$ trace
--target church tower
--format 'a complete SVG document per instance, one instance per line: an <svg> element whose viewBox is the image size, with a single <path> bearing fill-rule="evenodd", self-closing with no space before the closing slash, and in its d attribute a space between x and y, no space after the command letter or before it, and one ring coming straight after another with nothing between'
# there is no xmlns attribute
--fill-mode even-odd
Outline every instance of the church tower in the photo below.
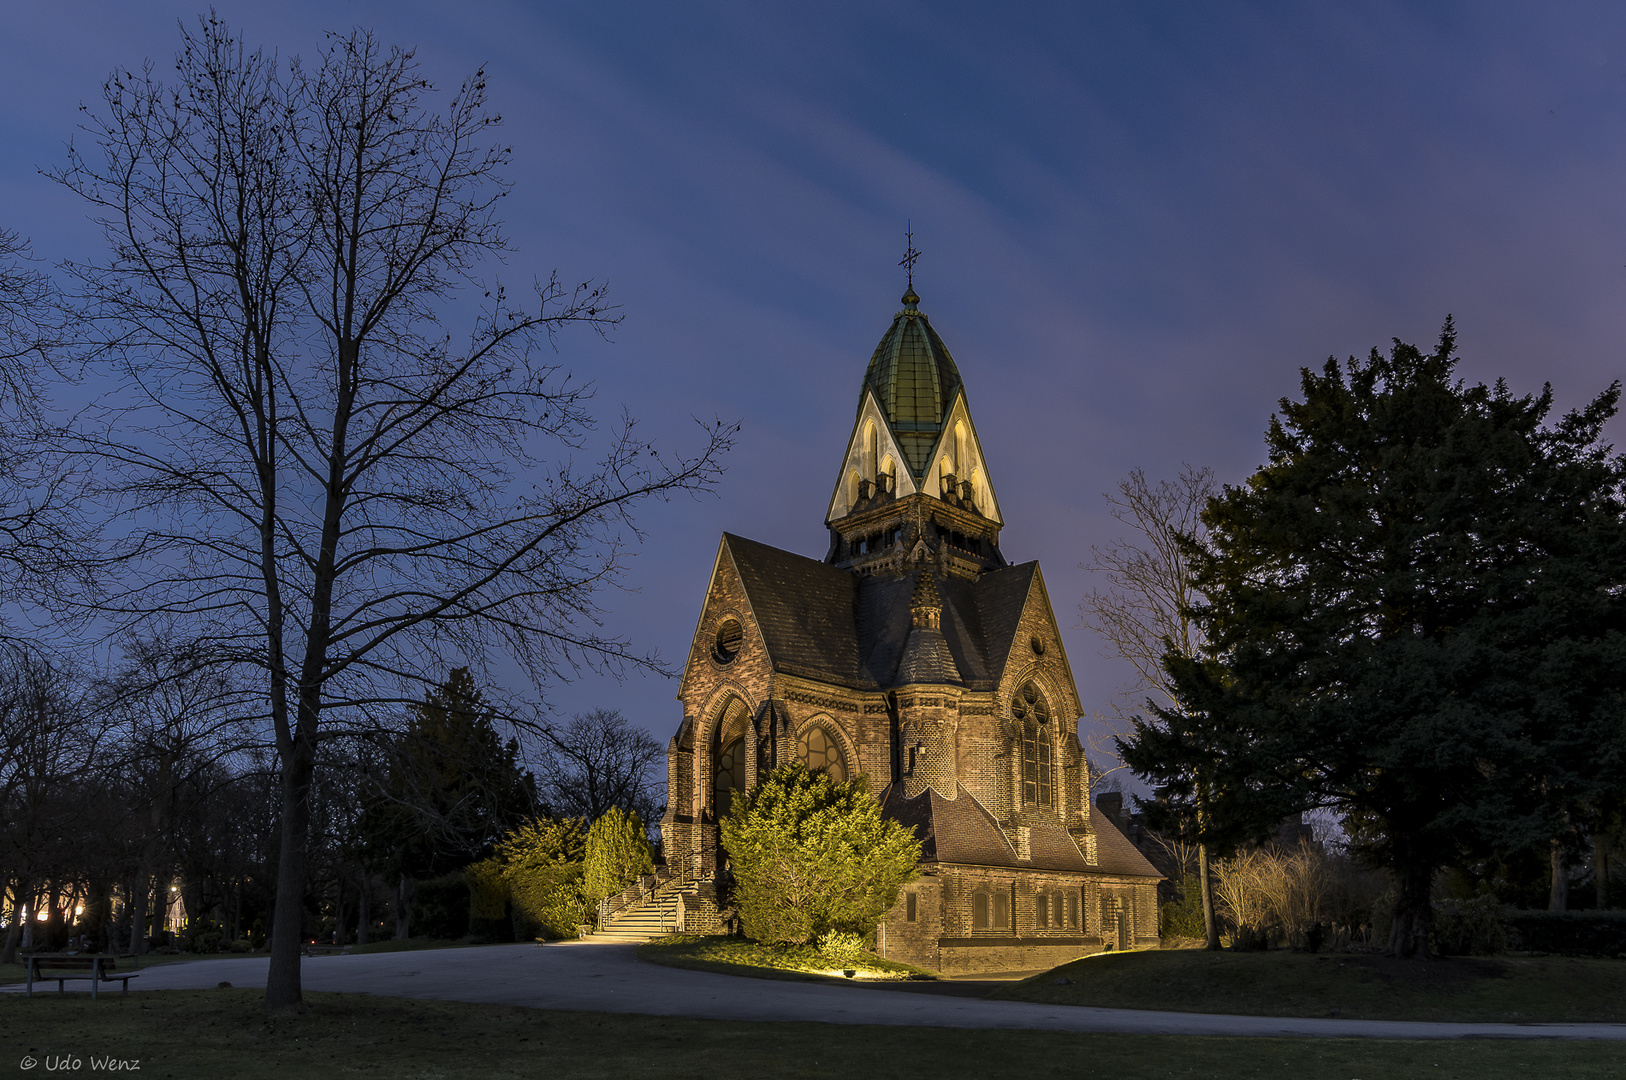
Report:
<svg viewBox="0 0 1626 1080"><path fill-rule="evenodd" d="M855 418L824 519L829 545L821 561L728 534L722 537L680 687L684 717L668 748L668 805L661 823L666 875L693 893L682 908L688 932L718 931L726 910L727 855L718 826L732 804L772 770L797 761L841 781L862 780L890 818L913 827L922 844L921 876L879 928L888 955L948 972L1041 968L1094 949L1156 943L1155 871L1089 802L1089 765L1075 730L1082 708L1038 563L1009 564L1001 550L1002 514L958 366L924 312L912 284L864 370Z"/></svg>
<svg viewBox="0 0 1626 1080"><path fill-rule="evenodd" d="M912 288L902 297L903 306L875 349L863 378L855 423L826 515L831 541L827 562L859 573L898 572L930 552L944 573L967 578L1006 565L999 549L999 531L1003 524L959 371L942 340L918 307L919 299Z"/></svg>

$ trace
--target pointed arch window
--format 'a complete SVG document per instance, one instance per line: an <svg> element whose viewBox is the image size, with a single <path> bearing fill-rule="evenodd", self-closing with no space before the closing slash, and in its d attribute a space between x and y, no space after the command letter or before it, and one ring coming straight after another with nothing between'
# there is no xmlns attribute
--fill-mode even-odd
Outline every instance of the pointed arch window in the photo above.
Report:
<svg viewBox="0 0 1626 1080"><path fill-rule="evenodd" d="M797 754L799 760L811 771L823 771L838 783L844 783L848 777L847 765L837 741L823 727L815 726L804 731L798 739Z"/></svg>
<svg viewBox="0 0 1626 1080"><path fill-rule="evenodd" d="M714 813L719 820L727 816L731 809L734 796L745 788L744 737L732 739L720 752L717 759L714 781Z"/></svg>
<svg viewBox="0 0 1626 1080"><path fill-rule="evenodd" d="M1013 704L1013 715L1019 727L1022 746L1022 799L1025 804L1047 807L1054 807L1054 769L1052 735L1049 724L1050 714L1048 703L1034 682L1028 682L1016 694Z"/></svg>

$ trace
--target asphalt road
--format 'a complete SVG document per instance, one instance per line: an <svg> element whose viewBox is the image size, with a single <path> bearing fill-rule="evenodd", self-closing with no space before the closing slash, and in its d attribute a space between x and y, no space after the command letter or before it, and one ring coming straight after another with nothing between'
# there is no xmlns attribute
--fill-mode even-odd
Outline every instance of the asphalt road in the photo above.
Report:
<svg viewBox="0 0 1626 1080"><path fill-rule="evenodd" d="M1482 1024L1240 1016L1110 1009L983 1000L942 993L911 993L863 986L742 978L641 963L632 944L585 941L546 945L513 945L306 958L303 969L304 989L564 1010L598 1011L757 1021L813 1021L835 1023L1156 1034L1392 1038L1547 1038L1626 1040L1626 1024ZM175 963L146 969L131 983L133 992L167 989L209 989L226 980L236 987L264 987L267 960L247 957ZM21 985L3 989L21 993Z"/></svg>

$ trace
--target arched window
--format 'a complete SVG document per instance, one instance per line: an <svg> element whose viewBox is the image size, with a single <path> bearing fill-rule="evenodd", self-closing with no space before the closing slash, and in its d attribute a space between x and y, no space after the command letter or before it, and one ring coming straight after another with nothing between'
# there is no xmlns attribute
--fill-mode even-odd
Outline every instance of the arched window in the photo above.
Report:
<svg viewBox="0 0 1626 1080"><path fill-rule="evenodd" d="M993 929L1001 930L1010 928L1010 898L1009 891L1003 887L993 893L992 915Z"/></svg>
<svg viewBox="0 0 1626 1080"><path fill-rule="evenodd" d="M1050 921L1050 908L1049 895L1042 891L1035 894L1035 926L1039 929L1048 929Z"/></svg>
<svg viewBox="0 0 1626 1080"><path fill-rule="evenodd" d="M848 483L848 502L849 508L856 506L860 499L861 487L860 489L861 478L857 469L849 472Z"/></svg>
<svg viewBox="0 0 1626 1080"><path fill-rule="evenodd" d="M896 466L894 458L889 454L883 460L879 469L878 481L882 490L890 494L895 494L896 490L895 480Z"/></svg>
<svg viewBox="0 0 1626 1080"><path fill-rule="evenodd" d="M955 423L955 460L961 464L963 472L970 472L970 464L967 449L967 436L964 421Z"/></svg>
<svg viewBox="0 0 1626 1080"><path fill-rule="evenodd" d="M862 466L864 479L873 480L877 477L878 439L877 428L873 422L868 422L865 428L862 445Z"/></svg>
<svg viewBox="0 0 1626 1080"><path fill-rule="evenodd" d="M835 739L822 727L814 726L803 732L798 740L797 757L809 770L825 772L833 780L840 783L847 781L848 771L844 758Z"/></svg>
<svg viewBox="0 0 1626 1080"><path fill-rule="evenodd" d="M735 793L744 790L745 782L744 741L743 737L733 739L720 752L717 759L714 783L714 812L718 819L725 817L730 811Z"/></svg>
<svg viewBox="0 0 1626 1080"><path fill-rule="evenodd" d="M1054 773L1052 737L1048 722L1050 718L1048 704L1036 685L1029 681L1016 695L1013 704L1013 715L1020 728L1022 745L1022 797L1025 804L1049 807L1054 805Z"/></svg>
<svg viewBox="0 0 1626 1080"><path fill-rule="evenodd" d="M954 494L953 487L955 471L954 462L950 454L945 454L940 458L939 465L940 488L942 496L948 497Z"/></svg>
<svg viewBox="0 0 1626 1080"><path fill-rule="evenodd" d="M973 929L980 930L990 929L990 896L985 892L977 892L972 899L972 923Z"/></svg>

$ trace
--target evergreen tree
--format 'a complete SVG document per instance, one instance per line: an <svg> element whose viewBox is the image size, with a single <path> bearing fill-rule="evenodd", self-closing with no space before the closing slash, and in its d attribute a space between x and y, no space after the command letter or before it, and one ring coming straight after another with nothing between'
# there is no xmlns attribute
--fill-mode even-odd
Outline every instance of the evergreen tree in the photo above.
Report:
<svg viewBox="0 0 1626 1080"><path fill-rule="evenodd" d="M621 891L641 876L653 873L653 854L644 823L636 812L612 807L591 825L586 841L585 878L584 888L587 895L596 901Z"/></svg>
<svg viewBox="0 0 1626 1080"><path fill-rule="evenodd" d="M1208 647L1204 657L1166 657L1181 707L1155 708L1120 745L1125 760L1188 811L1205 782L1208 839L1230 842L1264 834L1285 816L1316 807L1338 807L1360 853L1395 873L1398 905L1388 947L1398 956L1426 956L1435 871L1480 852L1536 847L1570 833L1607 790L1618 789L1626 750L1622 703L1626 680L1626 532L1622 519L1623 462L1601 440L1602 425L1616 412L1619 385L1550 426L1551 390L1525 397L1455 379L1454 331L1449 320L1432 355L1397 341L1390 354L1302 372L1302 400L1284 400L1268 431L1269 461L1242 487L1228 487L1205 511L1209 545L1188 544Z"/></svg>
<svg viewBox="0 0 1626 1080"><path fill-rule="evenodd" d="M496 715L479 693L467 668L458 668L412 710L406 730L392 743L385 771L367 787L359 831L365 839L373 869L397 878L425 879L456 870L489 853L506 831L535 810L535 779L519 765L517 740L503 740L495 727Z"/></svg>
<svg viewBox="0 0 1626 1080"><path fill-rule="evenodd" d="M776 770L745 797L737 799L720 829L735 879L734 898L747 934L758 941L805 943L832 930L867 935L896 902L900 888L914 878L921 849L912 829L883 817L862 776L846 783L835 783L827 774L796 763Z"/></svg>

